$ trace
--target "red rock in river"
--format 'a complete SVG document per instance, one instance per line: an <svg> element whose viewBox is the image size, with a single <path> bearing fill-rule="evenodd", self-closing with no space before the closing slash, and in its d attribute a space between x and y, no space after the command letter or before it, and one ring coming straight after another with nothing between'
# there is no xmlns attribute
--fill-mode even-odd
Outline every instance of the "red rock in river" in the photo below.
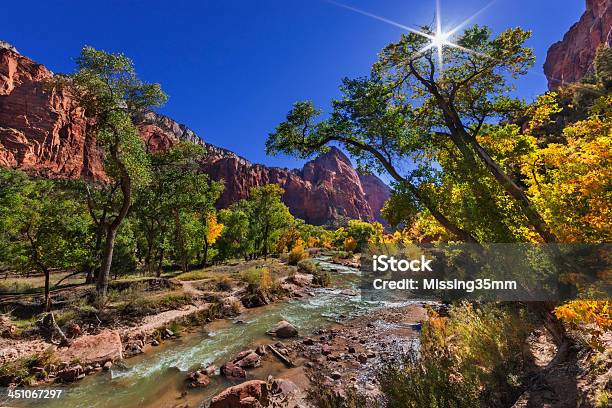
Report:
<svg viewBox="0 0 612 408"><path fill-rule="evenodd" d="M257 380L252 380L226 389L212 398L210 408L232 408L251 407L255 408L268 406L269 398L267 384L265 381Z"/></svg>
<svg viewBox="0 0 612 408"><path fill-rule="evenodd" d="M553 90L564 84L572 83L581 79L588 71L593 61L597 48L602 44L612 45L612 0L586 0L586 10L578 22L571 27L562 40L550 47L544 67L544 71L548 79L549 89Z"/></svg>
<svg viewBox="0 0 612 408"><path fill-rule="evenodd" d="M241 367L237 365L232 362L228 362L221 366L220 370L220 374L225 377L231 380L240 380L246 378L246 374L245 370Z"/></svg>
<svg viewBox="0 0 612 408"><path fill-rule="evenodd" d="M345 218L353 218L369 221L380 220L380 209L390 194L390 189L377 176L361 176L352 166L348 158L336 148L308 163L300 170L269 167L251 163L230 151L206 143L190 129L163 115L149 112L135 118L142 137L151 152L166 149L181 140L187 140L204 145L209 153L202 167L214 180L225 180L225 189L217 206L224 207L247 196L252 187L275 182L286 190L283 198L293 215L313 224L326 224ZM102 156L94 139L88 135L87 128L92 123L68 95L46 90L43 82L53 75L47 68L20 54L6 43L0 42L0 166L22 169L30 174L51 177L82 178L93 180L105 180Z"/></svg>

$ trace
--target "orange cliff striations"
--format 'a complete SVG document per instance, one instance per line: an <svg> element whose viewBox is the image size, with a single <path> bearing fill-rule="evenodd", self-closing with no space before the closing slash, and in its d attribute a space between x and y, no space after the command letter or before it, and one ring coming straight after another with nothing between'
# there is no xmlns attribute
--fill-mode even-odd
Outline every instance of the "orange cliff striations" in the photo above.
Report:
<svg viewBox="0 0 612 408"><path fill-rule="evenodd" d="M225 180L225 189L218 204L222 208L247 196L252 187L274 182L285 189L284 200L293 215L313 224L326 224L347 218L354 218L369 221L381 220L380 209L390 195L390 188L374 175L360 175L352 166L349 160L340 150L333 148L327 153L305 164L301 171L253 164L228 150L206 143L190 129L165 116L152 112L147 112L135 118L141 137L150 151L165 150L182 139L204 145L209 153L201 168L215 180ZM102 155L88 129L92 122L68 95L47 90L43 82L53 75L47 68L20 54L8 44L0 41L0 166L21 169L32 175L60 178L81 178L100 181L105 179Z"/></svg>

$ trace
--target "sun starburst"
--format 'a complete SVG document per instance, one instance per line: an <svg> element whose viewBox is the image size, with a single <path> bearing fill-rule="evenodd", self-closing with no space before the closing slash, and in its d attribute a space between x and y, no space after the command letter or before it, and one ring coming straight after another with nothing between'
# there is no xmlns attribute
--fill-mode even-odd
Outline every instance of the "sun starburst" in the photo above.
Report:
<svg viewBox="0 0 612 408"><path fill-rule="evenodd" d="M470 22L493 4L495 0L489 3L483 8L456 26L446 31L443 28L442 22L440 0L436 0L435 27L433 32L428 32L421 30L412 28L408 26L375 14L332 0L328 0L328 2L338 6L377 20L404 30L425 37L430 42L417 52L414 56L416 58L433 49L436 51L439 67L442 71L444 64L444 47L456 48L466 52L482 55L476 51L464 47L452 41L452 37Z"/></svg>

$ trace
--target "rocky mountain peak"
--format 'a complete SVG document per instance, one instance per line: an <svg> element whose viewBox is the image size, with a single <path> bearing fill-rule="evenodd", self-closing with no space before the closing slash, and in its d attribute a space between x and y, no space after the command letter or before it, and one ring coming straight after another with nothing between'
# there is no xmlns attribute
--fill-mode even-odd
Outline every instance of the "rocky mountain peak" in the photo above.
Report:
<svg viewBox="0 0 612 408"><path fill-rule="evenodd" d="M328 151L318 156L315 160L315 162L322 165L325 163L336 163L341 162L346 163L350 165L351 163L350 159L338 148L332 145Z"/></svg>
<svg viewBox="0 0 612 408"><path fill-rule="evenodd" d="M9 43L5 41L1 40L0 41L0 49L6 49L11 51L15 53L18 53L17 49Z"/></svg>

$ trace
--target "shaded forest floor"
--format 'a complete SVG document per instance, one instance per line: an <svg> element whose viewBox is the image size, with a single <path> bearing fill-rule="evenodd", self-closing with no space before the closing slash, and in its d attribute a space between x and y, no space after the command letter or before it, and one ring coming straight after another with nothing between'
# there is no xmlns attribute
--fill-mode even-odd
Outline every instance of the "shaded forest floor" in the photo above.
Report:
<svg viewBox="0 0 612 408"><path fill-rule="evenodd" d="M526 390L511 408L563 408L590 407L603 408L612 405L612 333L608 332L604 337L601 350L596 350L575 344L569 351L567 359L560 364L550 365L557 350L549 334L544 330L537 330L529 337L529 347L534 357L535 366L533 370L526 374Z"/></svg>

